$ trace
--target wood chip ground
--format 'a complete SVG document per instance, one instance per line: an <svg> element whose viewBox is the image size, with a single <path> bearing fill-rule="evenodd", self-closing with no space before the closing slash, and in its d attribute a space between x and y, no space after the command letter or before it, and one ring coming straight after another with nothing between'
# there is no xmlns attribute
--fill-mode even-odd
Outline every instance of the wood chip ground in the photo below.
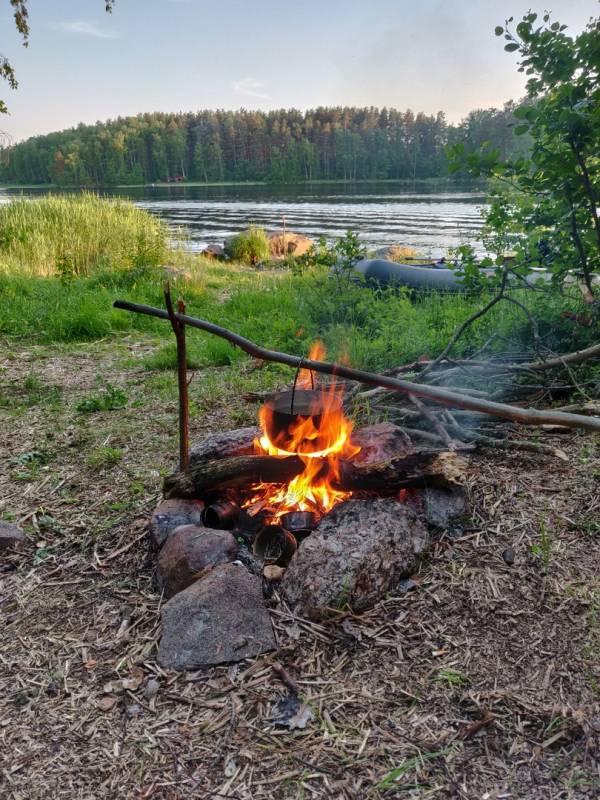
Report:
<svg viewBox="0 0 600 800"><path fill-rule="evenodd" d="M61 410L49 412L45 403L0 408L0 516L19 523L31 537L31 547L0 562L0 795L8 800L124 798L128 799L233 798L237 800L282 800L386 798L553 800L600 797L600 446L595 438L572 433L543 439L567 452L568 462L535 454L495 453L471 457L469 480L475 512L471 529L458 539L442 539L422 567L415 591L387 599L362 617L345 616L322 626L295 617L279 604L273 611L280 651L248 663L184 675L163 672L155 662L161 600L152 590L146 523L160 493L160 471L169 472L177 454L174 398L154 397L150 376L139 366L137 345L124 339L118 359L108 347L68 352L15 348L1 359L0 388L6 397L18 399L23 380L33 371L62 394ZM270 665L279 661L297 683L312 714L302 713L305 728L280 728L270 722L275 706L289 691ZM130 402L125 410L81 417L73 408L78 399L94 390L98 374L126 389ZM233 409L222 397L195 409L193 439L208 431L252 423L253 410ZM26 453L45 452L34 469ZM512 567L501 556L510 547L515 553ZM104 453L108 461L90 458L90 452ZM115 464L107 447L122 453Z"/></svg>

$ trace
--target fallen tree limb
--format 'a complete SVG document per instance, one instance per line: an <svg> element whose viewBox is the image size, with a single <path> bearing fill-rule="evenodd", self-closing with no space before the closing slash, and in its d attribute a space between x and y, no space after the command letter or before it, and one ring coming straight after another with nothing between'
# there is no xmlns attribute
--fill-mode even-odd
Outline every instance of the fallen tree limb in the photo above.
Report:
<svg viewBox="0 0 600 800"><path fill-rule="evenodd" d="M420 366L428 370L434 366L434 361L438 367L442 368L447 364L453 369L457 367L485 369L501 372L526 372L531 371L535 372L561 368L568 364L579 364L594 358L600 359L600 344L596 344L586 348L542 361L516 363L491 359L487 361L472 359L449 359L419 362L417 365L411 363L410 368L416 369Z"/></svg>
<svg viewBox="0 0 600 800"><path fill-rule="evenodd" d="M438 387L406 381L387 376L375 374L338 364L312 360L262 348L251 341L233 332L209 322L186 315L176 314L175 318L189 326L211 333L229 341L251 355L266 361L282 363L294 368L300 367L313 371L337 376L373 386L381 386L400 392L427 398L441 404L476 411L480 411L527 425L558 424L573 428L581 428L597 432L600 431L600 418L582 416L574 414L539 410L531 408L527 409L464 395ZM112 305L116 308L169 320L167 312L154 307L118 300Z"/></svg>
<svg viewBox="0 0 600 800"><path fill-rule="evenodd" d="M467 442L471 442L479 446L505 450L509 450L513 449L523 451L540 453L554 456L567 461L567 457L562 449L541 443L524 440L502 439L490 436L474 431L465 429L456 422L453 415L450 412L444 411L448 418L448 424L450 428L457 437L463 441Z"/></svg>

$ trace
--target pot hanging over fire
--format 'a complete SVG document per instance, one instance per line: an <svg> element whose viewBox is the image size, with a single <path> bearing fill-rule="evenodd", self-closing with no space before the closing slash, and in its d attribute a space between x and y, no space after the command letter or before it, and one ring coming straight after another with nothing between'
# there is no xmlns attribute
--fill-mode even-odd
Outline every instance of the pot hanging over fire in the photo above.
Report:
<svg viewBox="0 0 600 800"><path fill-rule="evenodd" d="M271 396L265 403L266 413L263 418L265 431L270 441L281 450L297 453L314 454L324 449L320 437L313 434L322 429L323 414L342 413L342 400L340 396L318 390L294 389ZM305 434L299 438L298 432L303 429Z"/></svg>

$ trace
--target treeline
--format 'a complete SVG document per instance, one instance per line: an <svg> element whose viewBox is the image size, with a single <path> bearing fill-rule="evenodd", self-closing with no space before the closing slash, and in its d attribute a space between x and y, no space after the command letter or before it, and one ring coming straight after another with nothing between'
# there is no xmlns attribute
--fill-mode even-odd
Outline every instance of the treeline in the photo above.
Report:
<svg viewBox="0 0 600 800"><path fill-rule="evenodd" d="M410 179L441 178L447 176L446 146L462 141L474 148L486 141L506 155L527 146L526 140L513 134L513 104L508 104L502 109L473 110L460 125L447 124L443 113L432 115L391 109L332 107L302 112L296 110L262 111L206 111L174 114L150 113L87 125L26 140L5 151L0 168L0 181L13 183L91 186L96 185L137 184L184 179L205 182L260 180L277 183L315 180Z"/></svg>

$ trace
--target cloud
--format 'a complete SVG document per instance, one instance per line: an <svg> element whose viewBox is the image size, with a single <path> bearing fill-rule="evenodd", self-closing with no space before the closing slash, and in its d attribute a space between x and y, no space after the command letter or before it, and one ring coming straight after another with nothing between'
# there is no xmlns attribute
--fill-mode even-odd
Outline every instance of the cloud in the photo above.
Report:
<svg viewBox="0 0 600 800"><path fill-rule="evenodd" d="M240 80L233 82L233 89L238 94L259 99L268 100L272 99L270 95L263 91L265 84L251 77L247 77Z"/></svg>
<svg viewBox="0 0 600 800"><path fill-rule="evenodd" d="M51 26L53 30L55 30L77 35L80 35L103 39L114 39L120 37L116 31L104 29L99 27L93 23L82 21L66 21L57 23Z"/></svg>

